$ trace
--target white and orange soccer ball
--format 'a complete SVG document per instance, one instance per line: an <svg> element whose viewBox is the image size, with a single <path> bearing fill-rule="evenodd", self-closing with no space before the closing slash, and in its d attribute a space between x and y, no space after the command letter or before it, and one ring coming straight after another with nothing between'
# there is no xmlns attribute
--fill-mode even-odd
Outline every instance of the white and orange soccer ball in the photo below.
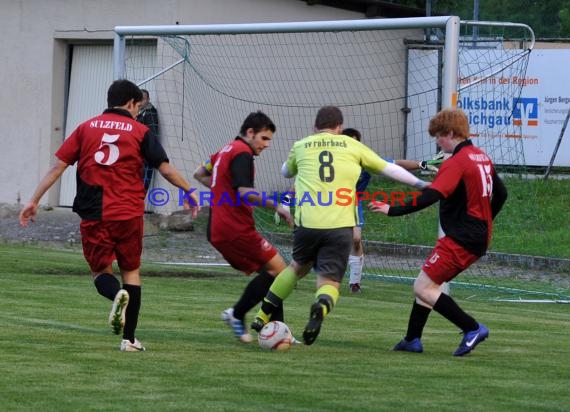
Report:
<svg viewBox="0 0 570 412"><path fill-rule="evenodd" d="M278 321L271 321L264 325L264 326L258 334L258 341L261 348L269 350L279 350L281 351L288 350L291 346L293 342L293 337L289 328L285 323Z"/></svg>

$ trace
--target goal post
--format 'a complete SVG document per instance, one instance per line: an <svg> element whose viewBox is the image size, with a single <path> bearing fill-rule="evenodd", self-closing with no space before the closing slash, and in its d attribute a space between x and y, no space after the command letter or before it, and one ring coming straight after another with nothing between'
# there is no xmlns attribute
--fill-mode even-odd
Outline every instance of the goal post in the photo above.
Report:
<svg viewBox="0 0 570 412"><path fill-rule="evenodd" d="M520 99L529 54L534 44L534 33L524 24L495 22L463 22L454 16L439 17L247 24L148 26L119 26L115 28L114 59L114 77L129 79L150 91L151 100L158 110L160 121L160 137L172 162L190 178L196 166L238 134L239 127L248 113L261 109L276 122L277 131L269 149L256 159L256 188L269 194L286 192L294 182L281 176L280 167L294 141L312 133L315 114L322 105L337 105L343 110L346 126L360 129L365 144L385 158L427 160L438 152L434 142L427 134L428 120L442 108L460 106L469 117L472 137L477 145L487 151L502 171L515 171L517 180L524 175L524 157L521 118L528 110L520 110ZM410 282L437 238L437 210L431 209L399 219L390 219L367 213L363 237L366 252L365 269L366 276ZM529 229L531 221L518 218L512 227L503 227L499 218L492 253L468 270L460 280L468 285L480 285L479 290L504 291L503 274L512 275L513 271L495 263L493 252L500 252L502 263L507 254L520 254L518 247L536 233ZM258 229L273 243L287 245L289 229L274 224L272 214L261 208L255 208ZM178 193L158 178L156 186L170 190L170 203L153 204L155 212L168 214L179 208ZM368 190L388 193L406 190L382 178L374 178ZM514 197L508 201L513 210L523 210L536 194L533 188L524 199ZM514 282L511 289L519 293L527 286ZM290 248L284 245L281 249L284 256L290 256ZM422 175L429 180L434 175Z"/></svg>

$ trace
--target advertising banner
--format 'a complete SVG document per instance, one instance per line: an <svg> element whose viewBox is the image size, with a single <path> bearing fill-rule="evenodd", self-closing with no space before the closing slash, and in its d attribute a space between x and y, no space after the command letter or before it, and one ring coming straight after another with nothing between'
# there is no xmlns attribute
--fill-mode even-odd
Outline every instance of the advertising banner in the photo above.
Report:
<svg viewBox="0 0 570 412"><path fill-rule="evenodd" d="M567 114L570 109L570 83L566 72L570 57L570 50L556 50L535 50L531 53L526 73L511 75L501 74L487 77L476 87L468 87L458 94L457 105L465 111L469 119L472 137L476 143L478 139L486 141L480 146L489 146L487 150L498 164L509 164L509 158L505 156L505 147L513 150L516 144L511 140L522 139L522 146L525 164L531 166L548 166L561 132ZM570 166L570 136L564 136L553 166ZM471 78L462 80L472 82L478 80ZM491 140L495 141L493 145L487 144ZM503 139L500 143L495 139ZM517 86L523 86L521 91ZM464 65L475 64L471 62Z"/></svg>

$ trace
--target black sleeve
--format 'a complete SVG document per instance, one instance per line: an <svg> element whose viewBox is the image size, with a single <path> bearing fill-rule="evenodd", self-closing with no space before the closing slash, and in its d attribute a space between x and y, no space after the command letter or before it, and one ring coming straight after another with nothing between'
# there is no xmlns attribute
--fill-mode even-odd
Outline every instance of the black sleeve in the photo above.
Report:
<svg viewBox="0 0 570 412"><path fill-rule="evenodd" d="M498 173L493 173L493 192L491 202L492 215L493 219L496 217L501 210L507 198L508 194L507 190L503 182L497 174Z"/></svg>
<svg viewBox="0 0 570 412"><path fill-rule="evenodd" d="M389 210L388 216L399 216L404 215L418 211L423 209L437 202L443 198L443 195L435 189L425 188L422 192L418 197L414 198L413 197L406 200L403 206L391 206Z"/></svg>
<svg viewBox="0 0 570 412"><path fill-rule="evenodd" d="M239 187L254 187L254 171L253 156L248 153L240 153L233 159L230 166L230 170L232 175L232 186L235 190Z"/></svg>
<svg viewBox="0 0 570 412"><path fill-rule="evenodd" d="M158 168L161 163L169 161L168 157L163 147L159 142L154 133L150 128L145 135L141 144L141 152L144 159L146 163L150 165L154 168Z"/></svg>

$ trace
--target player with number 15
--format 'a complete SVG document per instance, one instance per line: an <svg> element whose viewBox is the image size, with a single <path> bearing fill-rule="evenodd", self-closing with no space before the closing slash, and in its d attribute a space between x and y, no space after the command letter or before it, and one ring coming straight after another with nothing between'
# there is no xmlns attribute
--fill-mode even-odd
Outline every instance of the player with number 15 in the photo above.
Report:
<svg viewBox="0 0 570 412"><path fill-rule="evenodd" d="M439 313L461 330L464 336L453 356L464 356L489 336L489 329L461 309L451 297L441 291L440 285L451 280L485 254L491 240L493 220L498 214L507 198L507 191L490 158L469 140L469 125L467 117L462 109L443 109L431 119L429 125L429 134L435 137L437 145L446 153L453 154L442 165L431 185L413 202L407 200L403 206L390 206L386 204L370 204L370 210L393 216L399 216L418 211L440 201L439 216L441 227L445 235L438 240L434 249L423 265L413 287L416 296L409 319L407 334L393 349L397 351L423 352L421 336L432 309Z"/></svg>

